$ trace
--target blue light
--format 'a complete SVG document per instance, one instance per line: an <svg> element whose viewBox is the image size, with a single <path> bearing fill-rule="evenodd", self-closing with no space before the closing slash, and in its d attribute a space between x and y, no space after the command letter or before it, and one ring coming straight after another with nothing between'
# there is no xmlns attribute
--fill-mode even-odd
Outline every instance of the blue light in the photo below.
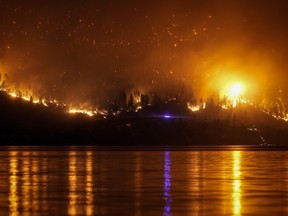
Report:
<svg viewBox="0 0 288 216"><path fill-rule="evenodd" d="M163 216L171 216L172 214L171 208L172 206L172 201L173 203L171 188L172 184L171 173L171 165L170 152L166 151L164 153L164 179L163 186L164 184L163 192L164 192L163 196L165 203L165 205L163 211Z"/></svg>
<svg viewBox="0 0 288 216"><path fill-rule="evenodd" d="M167 114L163 116L165 117L163 118L170 119L171 117L171 115Z"/></svg>

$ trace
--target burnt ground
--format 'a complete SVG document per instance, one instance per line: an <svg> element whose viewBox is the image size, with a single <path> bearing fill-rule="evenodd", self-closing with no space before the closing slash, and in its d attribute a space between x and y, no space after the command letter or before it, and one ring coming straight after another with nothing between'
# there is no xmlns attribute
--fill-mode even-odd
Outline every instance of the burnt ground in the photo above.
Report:
<svg viewBox="0 0 288 216"><path fill-rule="evenodd" d="M195 114L179 113L173 117L166 119L160 115L166 111L157 108L157 112L153 112L153 107L138 113L130 112L124 112L117 117L99 118L93 118L80 114L67 114L63 108L54 106L47 107L37 104L30 103L17 98L11 98L4 92L0 92L0 145L58 146L72 145L107 146L182 146L205 145L256 145L263 144L284 145L288 144L288 131L286 123L278 123L271 118L255 110L249 112L249 120L240 121L241 115L222 114L221 119L218 114L214 118L204 113Z"/></svg>

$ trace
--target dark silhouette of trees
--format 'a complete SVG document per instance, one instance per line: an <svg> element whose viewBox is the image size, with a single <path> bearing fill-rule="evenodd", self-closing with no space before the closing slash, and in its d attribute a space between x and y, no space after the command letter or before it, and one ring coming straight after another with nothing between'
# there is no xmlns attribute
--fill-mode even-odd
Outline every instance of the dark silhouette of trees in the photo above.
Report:
<svg viewBox="0 0 288 216"><path fill-rule="evenodd" d="M130 95L127 105L129 110L130 109L133 109L134 107L133 96L131 92Z"/></svg>

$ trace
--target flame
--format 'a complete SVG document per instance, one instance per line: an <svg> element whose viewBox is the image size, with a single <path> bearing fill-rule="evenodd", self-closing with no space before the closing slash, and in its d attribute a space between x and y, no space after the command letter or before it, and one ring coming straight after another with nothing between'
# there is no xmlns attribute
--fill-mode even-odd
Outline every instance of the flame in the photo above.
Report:
<svg viewBox="0 0 288 216"><path fill-rule="evenodd" d="M244 87L243 86L241 83L236 83L232 84L229 88L228 95L228 97L232 98L236 98L238 99L243 92Z"/></svg>
<svg viewBox="0 0 288 216"><path fill-rule="evenodd" d="M40 97L35 96L35 94L31 93L32 92L25 90L27 91L13 90L5 88L2 88L1 91L3 91L7 93L9 95L14 98L19 98L26 101L30 101L35 104L40 104L42 101L38 98Z"/></svg>
<svg viewBox="0 0 288 216"><path fill-rule="evenodd" d="M89 116L92 117L96 114L94 110L94 112L89 110L82 109L78 109L72 108L67 111L72 114L73 114L77 113L75 114L79 113L77 114L84 114Z"/></svg>
<svg viewBox="0 0 288 216"><path fill-rule="evenodd" d="M44 101L43 99L42 104L47 107L48 107L48 105L45 99Z"/></svg>
<svg viewBox="0 0 288 216"><path fill-rule="evenodd" d="M109 113L105 110L101 110L96 108L95 109L77 108L76 107L71 105L70 108L66 109L67 105L67 104L60 102L59 101L55 99L51 99L43 98L39 97L30 90L24 89L26 90L20 89L14 89L14 88L10 86L6 86L4 83L6 82L7 76L1 76L1 72L0 74L0 91L6 92L8 95L14 98L18 98L29 102L34 104L38 104L46 107L53 106L65 108L66 111L71 114L78 113L84 114L89 116L92 117L96 115L101 115L105 117ZM137 103L141 102L140 101L140 95L137 99ZM137 108L140 109L141 107Z"/></svg>
<svg viewBox="0 0 288 216"><path fill-rule="evenodd" d="M239 102L240 97L242 94L244 89L243 84L239 83L235 83L231 84L228 88L228 90L226 94L228 98L228 100L232 101L232 107L234 108L236 107L238 102Z"/></svg>
<svg viewBox="0 0 288 216"><path fill-rule="evenodd" d="M13 97L17 97L17 94L14 92L10 92L12 93L8 93L9 95Z"/></svg>
<svg viewBox="0 0 288 216"><path fill-rule="evenodd" d="M232 82L225 87L219 91L219 95L224 98L219 101L218 105L223 109L228 109L235 108L239 104L246 104L258 109L263 112L272 117L278 120L288 122L288 108L285 103L281 102L281 98L276 102L271 105L277 106L277 111L271 110L265 101L259 102L252 101L244 97L244 93L245 87L243 83L239 82ZM68 106L66 104L55 99L47 98L42 98L36 95L32 90L26 89L24 90L14 89L10 86L6 86L2 83L6 80L0 79L0 91L5 92L13 98L18 98L31 103L36 104L47 107L54 106L62 108L68 113L73 114L83 114L92 117L98 115L106 118L108 114L108 111L103 109L93 108L85 106L78 106L72 105ZM197 104L188 102L187 107L190 111L195 112L206 109L206 104L201 98L201 102ZM139 91L137 91L132 94L135 107L135 113L142 109L141 102L141 95ZM117 112L110 113L115 116L121 112L117 110ZM223 85L219 82L218 86L224 86L226 85L222 82Z"/></svg>
<svg viewBox="0 0 288 216"><path fill-rule="evenodd" d="M221 107L225 109L227 109L230 107L234 108L238 105L236 104L243 102L241 101L245 101L242 98L244 91L244 86L242 83L238 82L234 83L231 83L227 85L226 86L220 93L225 100L226 100L225 104L222 104Z"/></svg>
<svg viewBox="0 0 288 216"><path fill-rule="evenodd" d="M104 110L105 109L91 108L78 108L71 106L67 111L69 112L67 113L74 114L82 114L87 115L91 117L98 115L106 116L108 115L108 111Z"/></svg>
<svg viewBox="0 0 288 216"><path fill-rule="evenodd" d="M200 105L193 105L189 103L187 103L187 108L193 112L197 112L198 111L201 109L205 109L206 105L205 102L202 106Z"/></svg>
<svg viewBox="0 0 288 216"><path fill-rule="evenodd" d="M28 101L34 104L37 104L42 105L46 107L48 107L52 105L58 107L66 107L67 105L58 101L55 99L49 99L51 100L45 99L39 99L41 98L34 95L31 91L27 90L23 91L17 90L13 90L6 88L1 88L1 91L5 92L10 96L14 98L18 98L24 100L24 101ZM76 108L72 106L67 110L67 112L72 114L79 113L87 115L91 117L95 116L96 115L100 115L104 116L108 114L109 113L105 110L95 109L88 109Z"/></svg>
<svg viewBox="0 0 288 216"><path fill-rule="evenodd" d="M138 105L135 110L135 112L137 112L142 109L142 106L140 105Z"/></svg>

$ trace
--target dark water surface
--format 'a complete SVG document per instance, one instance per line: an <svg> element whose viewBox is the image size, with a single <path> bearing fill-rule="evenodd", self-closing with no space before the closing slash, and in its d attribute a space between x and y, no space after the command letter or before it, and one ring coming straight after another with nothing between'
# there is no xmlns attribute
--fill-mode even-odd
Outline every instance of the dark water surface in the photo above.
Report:
<svg viewBox="0 0 288 216"><path fill-rule="evenodd" d="M0 215L120 215L288 215L288 151L247 151L235 150L227 151L185 150L187 151L143 150L123 151L107 149L65 148L45 149L13 147L0 150Z"/></svg>

